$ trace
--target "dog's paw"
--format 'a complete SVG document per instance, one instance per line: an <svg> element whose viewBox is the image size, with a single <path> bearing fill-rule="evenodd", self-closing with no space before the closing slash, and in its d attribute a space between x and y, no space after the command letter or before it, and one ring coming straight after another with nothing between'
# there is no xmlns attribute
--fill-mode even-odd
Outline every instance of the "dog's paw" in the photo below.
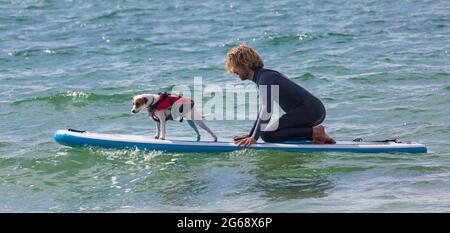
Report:
<svg viewBox="0 0 450 233"><path fill-rule="evenodd" d="M155 135L154 138L155 139L159 139L159 135Z"/></svg>
<svg viewBox="0 0 450 233"><path fill-rule="evenodd" d="M217 137L214 137L214 142L217 142Z"/></svg>
<svg viewBox="0 0 450 233"><path fill-rule="evenodd" d="M165 140L165 137L159 137L160 140Z"/></svg>

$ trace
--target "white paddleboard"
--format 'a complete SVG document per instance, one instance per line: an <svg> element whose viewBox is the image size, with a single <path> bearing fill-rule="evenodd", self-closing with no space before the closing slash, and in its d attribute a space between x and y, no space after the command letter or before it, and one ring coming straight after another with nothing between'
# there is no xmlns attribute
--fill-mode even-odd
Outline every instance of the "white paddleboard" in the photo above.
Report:
<svg viewBox="0 0 450 233"><path fill-rule="evenodd" d="M230 140L219 140L218 142L206 141L194 141L179 139L158 140L147 136L116 134L107 134L68 130L59 130L54 133L54 139L60 144L73 147L88 146L107 148L116 148L120 149L129 148L136 148L148 150L156 150L172 152L228 152L243 149ZM379 153L394 153L398 152L417 153L427 153L427 148L423 144L408 142L399 142L389 141L385 142L375 141L360 142L350 141L339 141L335 144L327 144L317 145L306 141L295 143L258 143L251 146L251 149L266 150L300 151L304 152L317 151L354 152Z"/></svg>

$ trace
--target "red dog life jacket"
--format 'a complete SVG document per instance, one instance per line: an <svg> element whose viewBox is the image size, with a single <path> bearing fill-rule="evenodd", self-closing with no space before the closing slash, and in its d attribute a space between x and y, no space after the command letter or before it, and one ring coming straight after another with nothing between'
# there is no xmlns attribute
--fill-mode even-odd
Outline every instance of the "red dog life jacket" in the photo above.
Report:
<svg viewBox="0 0 450 233"><path fill-rule="evenodd" d="M150 106L149 106L148 110L154 120L159 121L154 114L155 110L163 110L171 108L175 102L179 101L179 100L184 97L177 95L173 95L166 92L160 92L159 95L159 100L155 103ZM192 109L194 102L192 99L184 98L182 103L187 102L185 103L190 103L190 108ZM180 110L180 112L183 112L183 105L181 105ZM170 115L167 120L172 118ZM180 123L183 119L181 116Z"/></svg>

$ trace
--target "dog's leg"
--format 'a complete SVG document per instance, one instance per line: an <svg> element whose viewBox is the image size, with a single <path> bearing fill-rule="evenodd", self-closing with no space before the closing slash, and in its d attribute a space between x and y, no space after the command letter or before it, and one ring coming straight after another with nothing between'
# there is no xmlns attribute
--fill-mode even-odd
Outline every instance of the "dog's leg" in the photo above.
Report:
<svg viewBox="0 0 450 233"><path fill-rule="evenodd" d="M195 124L192 120L186 120L190 127L194 130L197 135L197 140L195 141L200 141L201 137L197 128Z"/></svg>
<svg viewBox="0 0 450 233"><path fill-rule="evenodd" d="M217 137L204 122L202 116L193 108L188 115L190 115L191 119L193 119L193 121L203 129L206 131L213 137L215 142L217 141Z"/></svg>
<svg viewBox="0 0 450 233"><path fill-rule="evenodd" d="M208 126L207 127L203 120L194 120L194 122L206 131L213 137L215 142L217 141L217 136L210 130Z"/></svg>
<svg viewBox="0 0 450 233"><path fill-rule="evenodd" d="M160 122L156 122L156 133L154 137L155 139L159 139L160 135Z"/></svg>
<svg viewBox="0 0 450 233"><path fill-rule="evenodd" d="M157 114L158 120L159 118L160 132L159 139L161 140L165 140L165 126L166 120L165 115L163 111L158 111Z"/></svg>

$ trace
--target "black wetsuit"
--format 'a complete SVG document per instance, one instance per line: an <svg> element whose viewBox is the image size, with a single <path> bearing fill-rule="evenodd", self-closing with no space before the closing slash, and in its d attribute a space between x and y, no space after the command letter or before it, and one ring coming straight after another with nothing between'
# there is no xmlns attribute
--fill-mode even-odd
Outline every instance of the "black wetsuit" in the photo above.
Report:
<svg viewBox="0 0 450 233"><path fill-rule="evenodd" d="M320 100L305 89L289 79L284 75L276 71L264 68L256 70L253 77L253 81L257 84L262 102L260 111L249 135L256 140L260 137L266 142L279 142L289 140L312 140L312 127L316 126L324 121L326 113L325 108ZM273 85L278 85L278 104L285 113L277 120L278 126L269 131L261 125L267 124L271 119L273 102L276 99L275 94L270 90ZM271 101L271 97L275 98Z"/></svg>

